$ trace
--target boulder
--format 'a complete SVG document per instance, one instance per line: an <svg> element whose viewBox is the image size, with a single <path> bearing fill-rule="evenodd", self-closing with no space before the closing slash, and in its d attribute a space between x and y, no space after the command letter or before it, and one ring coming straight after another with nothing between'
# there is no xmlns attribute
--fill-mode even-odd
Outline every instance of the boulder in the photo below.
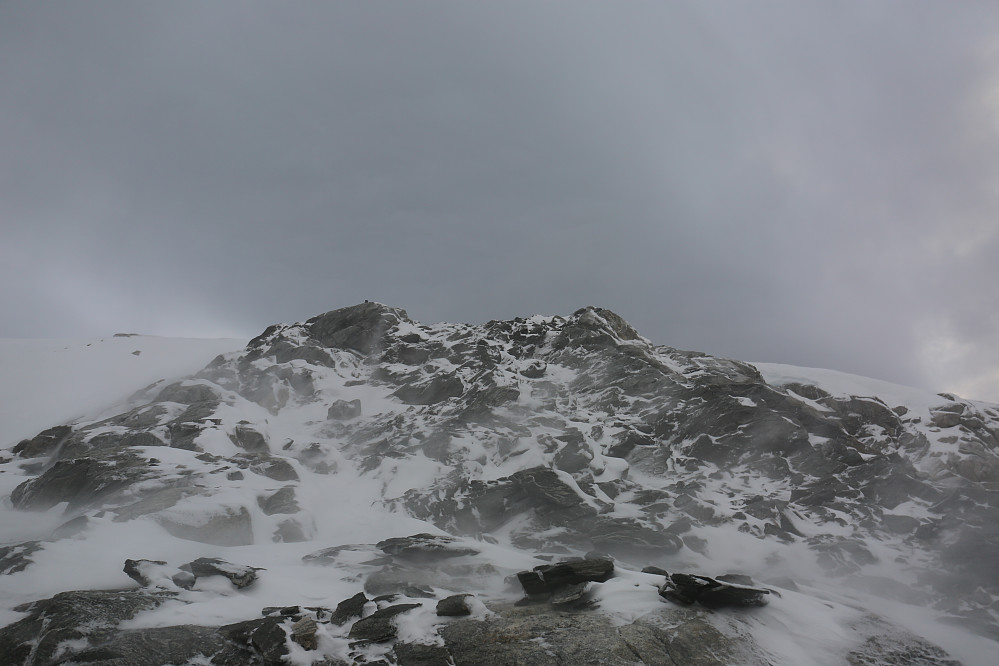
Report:
<svg viewBox="0 0 999 666"><path fill-rule="evenodd" d="M327 413L328 420L343 421L350 420L359 417L362 412L360 399L355 399L350 401L340 400L334 401L330 406Z"/></svg>
<svg viewBox="0 0 999 666"><path fill-rule="evenodd" d="M292 514L297 513L300 509L296 499L295 487L290 485L282 488L269 496L257 498L258 504L266 515L283 514Z"/></svg>
<svg viewBox="0 0 999 666"><path fill-rule="evenodd" d="M474 596L470 594L457 594L442 599L437 603L436 612L437 616L466 616L471 614L472 610L468 603L468 597Z"/></svg>

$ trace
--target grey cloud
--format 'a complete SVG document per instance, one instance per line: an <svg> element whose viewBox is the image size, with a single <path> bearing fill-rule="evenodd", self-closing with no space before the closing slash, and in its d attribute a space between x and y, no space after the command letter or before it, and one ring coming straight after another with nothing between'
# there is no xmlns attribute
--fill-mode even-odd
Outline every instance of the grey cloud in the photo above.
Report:
<svg viewBox="0 0 999 666"><path fill-rule="evenodd" d="M969 380L975 365L999 365L991 350L998 331L994 221L999 164L994 99L999 80L995 41L999 12L987 4L943 7L936 3L550 3L93 3L80 4L6 3L0 11L0 141L0 214L4 218L3 280L4 335L86 335L124 328L171 334L229 330L252 334L270 322L295 320L368 298L400 305L422 320L481 320L602 305L620 312L656 342L741 358L831 367L939 389ZM926 339L931 328L967 351L948 368L934 367Z"/></svg>

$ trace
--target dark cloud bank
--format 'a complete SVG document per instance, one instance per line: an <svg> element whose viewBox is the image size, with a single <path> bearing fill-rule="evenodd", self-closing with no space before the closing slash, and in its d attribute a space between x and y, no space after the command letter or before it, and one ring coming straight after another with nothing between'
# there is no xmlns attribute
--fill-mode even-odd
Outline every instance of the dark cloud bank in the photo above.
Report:
<svg viewBox="0 0 999 666"><path fill-rule="evenodd" d="M999 220L999 9L992 3L794 3L749 3L327 3L173 2L5 3L0 6L0 196L3 336L82 336L124 329L171 335L251 335L274 321L293 321L368 298L404 307L418 320L477 321L538 313L566 313L589 303L614 309L659 343L743 359L827 367L999 401Z"/></svg>

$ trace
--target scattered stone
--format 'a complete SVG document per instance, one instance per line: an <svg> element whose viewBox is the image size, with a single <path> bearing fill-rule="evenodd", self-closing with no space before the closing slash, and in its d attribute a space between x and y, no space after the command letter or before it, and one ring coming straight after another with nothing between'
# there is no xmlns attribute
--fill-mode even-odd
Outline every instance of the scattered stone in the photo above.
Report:
<svg viewBox="0 0 999 666"><path fill-rule="evenodd" d="M180 566L181 570L191 573L196 577L204 577L218 575L228 578L236 588L241 589L248 587L256 580L258 568L244 565L235 564L216 558L198 558L198 559Z"/></svg>
<svg viewBox="0 0 999 666"><path fill-rule="evenodd" d="M377 611L371 615L355 622L348 634L348 638L373 642L383 642L391 640L396 636L397 630L394 619L398 615L416 608L420 608L422 604L398 604Z"/></svg>
<svg viewBox="0 0 999 666"><path fill-rule="evenodd" d="M647 566L642 569L642 573L652 574L657 575L665 576L669 576L669 572L665 570L655 566Z"/></svg>
<svg viewBox="0 0 999 666"><path fill-rule="evenodd" d="M470 594L457 594L445 598L439 601L436 608L436 614L439 616L466 616L471 614L472 610L467 601L468 597L474 596Z"/></svg>

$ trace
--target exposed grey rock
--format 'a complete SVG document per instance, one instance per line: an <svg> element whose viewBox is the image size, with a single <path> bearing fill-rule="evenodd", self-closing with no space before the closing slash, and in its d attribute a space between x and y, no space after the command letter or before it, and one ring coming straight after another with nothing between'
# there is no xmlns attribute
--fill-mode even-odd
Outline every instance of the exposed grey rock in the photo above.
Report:
<svg viewBox="0 0 999 666"><path fill-rule="evenodd" d="M30 555L42 549L42 543L38 541L28 541L20 543L6 546L0 546L0 575L12 574L20 572L26 569L33 561Z"/></svg>
<svg viewBox="0 0 999 666"><path fill-rule="evenodd" d="M89 458L82 458L58 461L41 475L17 486L11 494L11 501L15 508L25 510L46 510L62 502L68 502L70 510L100 504L102 500L150 474L136 458L123 455L113 462Z"/></svg>
<svg viewBox="0 0 999 666"><path fill-rule="evenodd" d="M337 400L332 403L328 409L327 418L330 420L341 421L345 421L359 417L362 413L361 409L362 407L360 399L356 399L349 401L341 400Z"/></svg>
<svg viewBox="0 0 999 666"><path fill-rule="evenodd" d="M726 666L737 663L749 666L761 666L771 663L756 651L751 642L729 638L696 616L674 622L669 630L641 621L619 627L599 613L551 610L549 606L527 606L518 608L501 608L495 617L449 623L440 630L446 646L456 665L487 664L514 664L532 666L555 664L633 666L639 664L710 666Z"/></svg>
<svg viewBox="0 0 999 666"><path fill-rule="evenodd" d="M450 655L446 648L441 646L416 643L398 642L393 646L393 652L398 666L452 666Z"/></svg>
<svg viewBox="0 0 999 666"><path fill-rule="evenodd" d="M468 597L474 596L470 594L455 594L440 600L437 605L435 613L439 616L466 616L471 614L472 610L468 603Z"/></svg>
<svg viewBox="0 0 999 666"><path fill-rule="evenodd" d="M325 347L338 348L355 351L367 355L378 347L383 346L382 339L392 328L402 321L410 321L405 311L380 304L366 303L331 311L308 320L305 327L310 336Z"/></svg>
<svg viewBox="0 0 999 666"><path fill-rule="evenodd" d="M44 430L31 439L23 440L13 447L12 453L23 458L32 458L52 455L69 436L72 432L72 427L67 425L61 425Z"/></svg>
<svg viewBox="0 0 999 666"><path fill-rule="evenodd" d="M419 604L397 604L381 609L370 615L355 622L348 633L348 637L355 640L362 640L372 642L384 642L392 639L396 636L397 628L394 620L395 616L422 606Z"/></svg>
<svg viewBox="0 0 999 666"><path fill-rule="evenodd" d="M4 662L10 665L55 663L57 651L65 644L78 644L83 640L88 646L108 643L118 632L118 624L140 612L157 606L167 597L152 595L140 590L114 590L110 591L84 591L62 592L50 598L19 606L16 610L28 613L26 617L0 629L0 655L4 655Z"/></svg>
<svg viewBox="0 0 999 666"><path fill-rule="evenodd" d="M199 578L216 575L222 576L230 580L237 589L242 589L248 587L256 580L258 568L245 565L235 564L216 558L199 558L191 562L181 565L180 569L188 572Z"/></svg>

